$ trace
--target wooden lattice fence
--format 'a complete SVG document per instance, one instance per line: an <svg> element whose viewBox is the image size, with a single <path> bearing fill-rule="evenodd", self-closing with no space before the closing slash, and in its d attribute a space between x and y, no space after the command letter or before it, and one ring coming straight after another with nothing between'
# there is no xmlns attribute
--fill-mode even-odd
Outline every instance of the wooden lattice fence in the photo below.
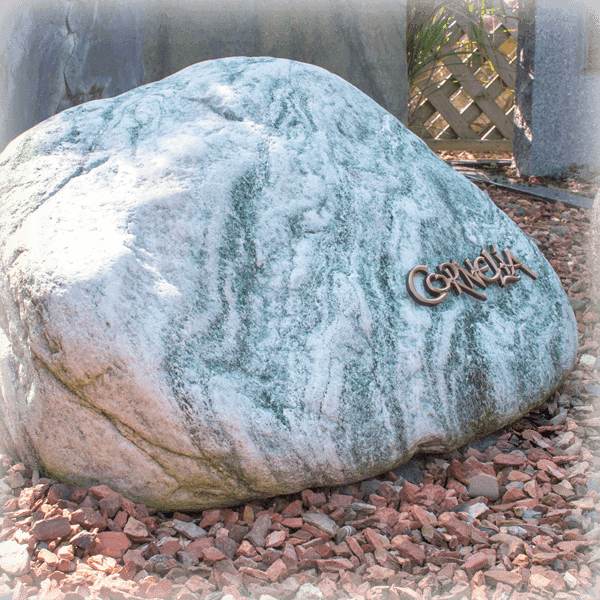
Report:
<svg viewBox="0 0 600 600"><path fill-rule="evenodd" d="M517 41L502 20L496 19L487 46L489 60L473 54L455 54L446 56L431 70L420 78L411 92L408 122L409 128L435 150L456 150L485 151L512 150L514 93L516 72ZM462 35L462 44L466 43L467 38L458 22L453 25ZM453 52L451 47L444 47L444 54Z"/></svg>

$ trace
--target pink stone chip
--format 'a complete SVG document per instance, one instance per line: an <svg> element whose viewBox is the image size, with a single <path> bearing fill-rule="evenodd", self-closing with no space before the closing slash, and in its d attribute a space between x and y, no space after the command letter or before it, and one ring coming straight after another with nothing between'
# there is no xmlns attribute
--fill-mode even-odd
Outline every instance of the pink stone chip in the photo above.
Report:
<svg viewBox="0 0 600 600"><path fill-rule="evenodd" d="M106 573L112 573L113 569L117 568L117 563L114 558L103 555L94 555L89 557L86 561L89 566L95 570Z"/></svg>
<svg viewBox="0 0 600 600"><path fill-rule="evenodd" d="M426 557L422 547L409 541L406 536L398 536L392 540L393 547L398 550L398 551L403 558L407 558L420 565L424 564ZM397 540L397 538L402 538L404 539Z"/></svg>
<svg viewBox="0 0 600 600"><path fill-rule="evenodd" d="M124 564L130 563L131 562L141 569L144 568L146 561L143 557L141 550L127 550L123 556L123 560Z"/></svg>
<svg viewBox="0 0 600 600"><path fill-rule="evenodd" d="M148 586L145 596L149 598L170 598L172 597L170 593L172 589L172 584L170 580L166 578L161 578L158 582L152 583Z"/></svg>
<svg viewBox="0 0 600 600"><path fill-rule="evenodd" d="M217 522L222 521L221 511L219 509L215 509L210 511L205 511L204 515L202 519L199 524L199 527L204 528L209 528L216 524Z"/></svg>
<svg viewBox="0 0 600 600"><path fill-rule="evenodd" d="M283 545L287 537L286 531L273 531L266 537L265 542L265 548L274 548L279 547Z"/></svg>
<svg viewBox="0 0 600 600"><path fill-rule="evenodd" d="M221 551L214 547L208 547L203 550L203 554L204 562L209 565L215 562L226 559L226 557Z"/></svg>
<svg viewBox="0 0 600 600"><path fill-rule="evenodd" d="M185 582L185 587L193 593L197 593L208 588L210 586L209 582L205 579L197 575L193 575Z"/></svg>
<svg viewBox="0 0 600 600"><path fill-rule="evenodd" d="M118 496L119 494L106 485L101 485L97 486L89 487L89 493L97 500L99 500L111 496Z"/></svg>
<svg viewBox="0 0 600 600"><path fill-rule="evenodd" d="M455 535L461 544L466 545L470 545L470 535L472 527L459 519L451 513L442 513L439 517L439 523L447 530L450 535Z"/></svg>
<svg viewBox="0 0 600 600"><path fill-rule="evenodd" d="M123 529L123 533L134 538L146 538L148 535L148 531L145 525L141 522L133 517L129 517L127 523Z"/></svg>
<svg viewBox="0 0 600 600"><path fill-rule="evenodd" d="M131 542L126 534L117 532L102 532L97 535L94 544L93 551L97 554L99 554L117 559L122 558L127 550L131 547Z"/></svg>
<svg viewBox="0 0 600 600"><path fill-rule="evenodd" d="M478 571L487 567L488 567L488 558L486 554L482 552L477 552L470 557L462 566L461 568L467 572L471 577Z"/></svg>
<svg viewBox="0 0 600 600"><path fill-rule="evenodd" d="M67 517L58 517L36 522L33 526L31 530L37 541L42 541L53 540L61 538L70 534L71 532L71 526Z"/></svg>
<svg viewBox="0 0 600 600"><path fill-rule="evenodd" d="M282 559L277 559L265 572L269 579L274 582L284 577L287 573L287 567Z"/></svg>
<svg viewBox="0 0 600 600"><path fill-rule="evenodd" d="M70 520L72 525L79 524L87 530L97 528L101 530L106 529L107 525L107 521L102 516L99 512L89 507L84 507L71 513Z"/></svg>
<svg viewBox="0 0 600 600"><path fill-rule="evenodd" d="M287 507L283 509L282 513L283 517L298 517L302 514L303 510L303 504L301 500L297 500L290 503Z"/></svg>
<svg viewBox="0 0 600 600"><path fill-rule="evenodd" d="M521 466L525 464L526 460L524 456L520 453L514 452L509 453L505 453L499 452L493 456L492 460L495 466L501 467L512 466Z"/></svg>

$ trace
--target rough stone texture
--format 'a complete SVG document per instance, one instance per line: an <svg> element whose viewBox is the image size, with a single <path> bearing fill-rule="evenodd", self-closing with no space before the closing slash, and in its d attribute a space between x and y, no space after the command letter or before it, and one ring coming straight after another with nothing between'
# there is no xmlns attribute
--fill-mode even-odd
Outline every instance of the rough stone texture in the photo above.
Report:
<svg viewBox="0 0 600 600"><path fill-rule="evenodd" d="M598 10L583 2L571 5L557 0L524 0L520 5L518 37L518 57L515 90L515 122L513 146L517 168L521 176L564 176L570 168L576 167L586 176L600 175L600 114L597 108L600 101L600 23L593 13Z"/></svg>
<svg viewBox="0 0 600 600"><path fill-rule="evenodd" d="M181 533L191 540L196 540L207 535L207 532L202 528L192 523L183 522L178 520L173 520L173 527L176 531Z"/></svg>
<svg viewBox="0 0 600 600"><path fill-rule="evenodd" d="M0 502L3 504L6 500L6 499L10 497L10 493L12 489L9 485L3 482L0 482Z"/></svg>
<svg viewBox="0 0 600 600"><path fill-rule="evenodd" d="M78 557L82 533L64 538L52 552L38 550L32 556L28 577L11 580L5 573L0 578L0 598L54 598L79 599L87 596L128 598L169 597L168 590L158 596L157 588L163 584L177 600L197 600L196 593L206 596L225 585L231 594L264 599L294 597L302 582L314 582L327 598L379 597L387 586L401 597L464 597L474 600L511 596L505 585L485 578L484 571L511 568L524 576L518 595L540 598L538 583L551 581L550 597L565 600L599 600L590 588L600 568L599 479L596 435L589 434L600 375L597 371L574 369L552 399L503 430L471 442L454 453L450 462L423 454L412 459L425 483L414 486L406 499L402 487L411 485L390 472L388 481L373 477L357 485L303 491L295 495L257 501L234 510L214 509L192 514L159 512L137 503L134 514L152 524L149 536L155 544L173 534L174 522L222 522L225 527L211 527L207 537L189 544L183 535L175 533L186 550L177 552L178 562L166 556L159 562L144 559L155 551L153 544L124 554L112 576L95 570ZM57 512L49 480L0 453L0 474L23 472L25 488L9 490L9 501L3 501L0 540L35 545L29 532L32 516L22 500L34 498L40 515ZM564 213L571 218L569 238L588 233L588 211L523 198L518 200L529 210L515 219L525 232L551 230ZM529 497L505 504L504 496L495 501L469 501L467 487L456 482L457 478L477 471L495 476L503 489L523 480ZM545 247L565 288L576 278L587 281L587 263L582 262L576 274L566 265L583 255L583 248L554 242ZM256 515L268 509L273 519L272 532L265 538L265 548L277 534L290 534L282 551L257 548L242 539ZM469 545L450 550L459 541L439 524L415 528L415 516L433 514L437 517L450 511L472 526ZM333 547L314 527L305 527L301 518L285 518L285 514L316 506L340 525ZM423 568L389 556L381 540L400 541L405 534L423 549L427 558ZM600 323L589 327L591 312L577 309L578 322L586 332L579 336L579 352L599 353ZM202 547L214 546L227 556L225 545L238 547L235 560L204 563ZM91 504L87 487L75 487L69 503L60 503L68 512ZM529 459L524 471L492 461L495 455L514 452ZM514 195L492 187L491 197L510 217ZM535 470L543 456L567 472L556 481L549 470ZM348 558L352 565L337 560L320 563L334 574L315 572L316 561L326 556ZM268 581L279 558L287 566L288 574L276 582ZM480 552L486 555L485 566L473 574L473 556ZM340 506L362 513L352 526L342 525L349 520L348 511L339 511ZM104 499L121 497L102 486ZM373 506L372 517L364 518L366 506ZM468 586L467 574L473 593L456 588ZM363 502L368 497L381 508ZM102 569L111 565L94 561ZM340 533L347 537L339 544Z"/></svg>
<svg viewBox="0 0 600 600"><path fill-rule="evenodd" d="M359 0L228 0L216 3L210 0L191 0L165 3L154 0L146 2L146 24L143 57L148 82L156 81L201 61L235 56L284 58L320 66L352 83L400 120L405 121L407 110L407 74L405 40L406 1L371 0L366 3Z"/></svg>
<svg viewBox="0 0 600 600"><path fill-rule="evenodd" d="M4 2L0 7L0 151L19 134L45 119L65 109L93 99L114 97L146 82L142 58L142 50L144 39L144 14L143 5L132 2L122 3L111 0L80 0L76 2L65 0L27 0L19 2Z"/></svg>
<svg viewBox="0 0 600 600"><path fill-rule="evenodd" d="M0 543L0 570L12 577L23 575L29 571L30 561L31 557L27 545L18 544L14 541L5 541Z"/></svg>
<svg viewBox="0 0 600 600"><path fill-rule="evenodd" d="M38 541L45 541L58 539L68 535L71 533L71 527L68 518L64 517L58 517L36 522L30 530Z"/></svg>
<svg viewBox="0 0 600 600"><path fill-rule="evenodd" d="M468 482L468 490L469 496L474 497L483 496L489 499L494 500L499 497L499 487L496 478L487 474L479 474L470 478Z"/></svg>
<svg viewBox="0 0 600 600"><path fill-rule="evenodd" d="M271 525L271 520L269 514L264 514L259 516L253 524L249 533L244 537L251 542L250 543L256 547L260 547L264 545L268 530Z"/></svg>
<svg viewBox="0 0 600 600"><path fill-rule="evenodd" d="M125 533L117 532L101 532L96 535L93 547L93 553L103 555L114 558L121 558L127 551L131 545L131 542Z"/></svg>
<svg viewBox="0 0 600 600"><path fill-rule="evenodd" d="M296 594L295 600L322 600L324 596L320 589L310 583L306 583L301 585Z"/></svg>
<svg viewBox="0 0 600 600"><path fill-rule="evenodd" d="M590 297L595 306L600 308L600 192L596 196L591 212L591 216L588 257L589 271L591 280Z"/></svg>
<svg viewBox="0 0 600 600"><path fill-rule="evenodd" d="M82 105L46 121L14 141L0 157L2 420L16 452L65 482L105 483L135 500L162 507L191 508L236 504L245 499L359 480L400 465L419 450L447 450L499 428L540 404L560 383L575 361L577 337L573 312L554 271L531 240L478 189L444 163L385 110L347 82L317 67L283 60L237 58L201 63L165 80L112 99ZM404 280L412 267L474 258L490 244L508 248L539 276L501 287L490 283L485 302L462 293L434 307L421 306L409 298Z"/></svg>
<svg viewBox="0 0 600 600"><path fill-rule="evenodd" d="M304 522L314 526L319 529L327 533L332 537L336 534L338 527L336 523L326 515L318 513L303 513L302 518Z"/></svg>

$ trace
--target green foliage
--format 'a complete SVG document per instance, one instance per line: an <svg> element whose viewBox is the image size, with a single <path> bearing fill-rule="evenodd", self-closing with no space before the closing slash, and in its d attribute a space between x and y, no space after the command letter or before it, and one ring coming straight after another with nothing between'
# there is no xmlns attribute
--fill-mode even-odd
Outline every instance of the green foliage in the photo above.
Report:
<svg viewBox="0 0 600 600"><path fill-rule="evenodd" d="M432 81L436 68L441 60L449 56L464 55L468 64L486 61L494 51L484 25L484 17L491 15L505 16L506 11L499 8L493 8L484 0L408 0L407 9L407 55L409 88L411 95L409 102L409 125L412 114L426 92L436 86Z"/></svg>

